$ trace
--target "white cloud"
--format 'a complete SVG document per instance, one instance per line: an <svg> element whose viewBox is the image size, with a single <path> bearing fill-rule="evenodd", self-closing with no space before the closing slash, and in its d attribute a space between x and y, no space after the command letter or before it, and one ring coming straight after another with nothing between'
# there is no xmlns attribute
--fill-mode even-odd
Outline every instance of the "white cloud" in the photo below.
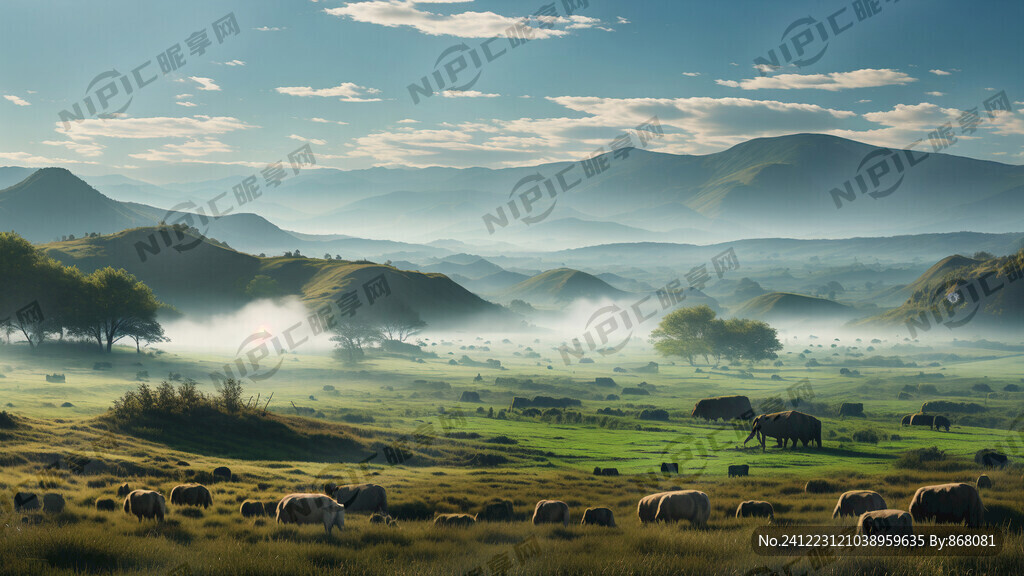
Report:
<svg viewBox="0 0 1024 576"><path fill-rule="evenodd" d="M182 144L167 144L157 149L150 149L143 153L129 154L129 157L156 162L171 162L188 161L192 159L203 158L211 154L231 152L233 148L213 138L190 140Z"/></svg>
<svg viewBox="0 0 1024 576"><path fill-rule="evenodd" d="M368 0L348 3L341 7L324 9L325 13L340 17L346 17L358 22L370 23L388 27L410 27L428 35L467 38L489 38L503 36L510 27L521 26L531 39L543 39L568 35L567 30L597 27L602 21L576 14L570 17L556 16L533 17L533 26L529 17L509 17L490 12L463 12L451 14L443 14L417 9L418 4L451 4L463 2L451 0Z"/></svg>
<svg viewBox="0 0 1024 576"><path fill-rule="evenodd" d="M628 24L632 23L627 19L623 17L619 16L617 18L617 23L622 24Z"/></svg>
<svg viewBox="0 0 1024 576"><path fill-rule="evenodd" d="M245 66L246 62L239 60L235 59L237 60L233 60L226 62L224 62L224 65L235 67L233 66Z"/></svg>
<svg viewBox="0 0 1024 576"><path fill-rule="evenodd" d="M694 77L702 75L698 72L682 72L682 75L690 77Z"/></svg>
<svg viewBox="0 0 1024 576"><path fill-rule="evenodd" d="M3 95L3 98L9 101L18 106L30 106L31 104L23 99L15 95Z"/></svg>
<svg viewBox="0 0 1024 576"><path fill-rule="evenodd" d="M904 73L890 69L862 69L849 72L835 72L827 74L782 74L774 76L764 76L740 81L724 80L716 80L717 84L746 90L775 89L787 90L794 89L817 89L831 91L892 85L904 85L917 80Z"/></svg>
<svg viewBox="0 0 1024 576"><path fill-rule="evenodd" d="M873 101L870 99L860 99L862 100L858 100L857 103L869 103Z"/></svg>
<svg viewBox="0 0 1024 576"><path fill-rule="evenodd" d="M951 75L951 72L946 71L939 69L932 69L928 71L934 75L945 76Z"/></svg>
<svg viewBox="0 0 1024 576"><path fill-rule="evenodd" d="M55 122L56 132L65 133L73 139L90 139L96 137L135 139L160 138L193 138L207 135L220 134L257 127L232 117L213 117L198 115L193 117L160 117L138 118L89 119L69 123L66 130L61 122Z"/></svg>
<svg viewBox="0 0 1024 576"><path fill-rule="evenodd" d="M180 106L187 107L195 107L198 105L193 102L189 101L179 101L175 103Z"/></svg>
<svg viewBox="0 0 1024 576"><path fill-rule="evenodd" d="M348 123L340 121L333 121L318 117L310 118L310 121L318 123L333 123L341 125L347 125Z"/></svg>
<svg viewBox="0 0 1024 576"><path fill-rule="evenodd" d="M31 167L45 166L44 167L66 164L98 164L98 162L91 161L46 157L24 152L0 152L0 160L4 160L13 165Z"/></svg>
<svg viewBox="0 0 1024 576"><path fill-rule="evenodd" d="M52 146L62 146L72 151L87 157L97 157L102 155L105 146L89 141L84 141L80 142L71 140L66 140L54 141L48 140L41 143Z"/></svg>
<svg viewBox="0 0 1024 576"><path fill-rule="evenodd" d="M446 98L492 98L499 97L501 94L485 93L478 91L471 90L465 91L450 91L446 90L441 92L442 96Z"/></svg>
<svg viewBox="0 0 1024 576"><path fill-rule="evenodd" d="M174 97L179 100L190 98L194 95L185 93L183 94L179 94Z"/></svg>
<svg viewBox="0 0 1024 576"><path fill-rule="evenodd" d="M419 121L414 119L409 118L405 118L407 119L398 120L397 123L402 124L410 124L419 123Z"/></svg>
<svg viewBox="0 0 1024 576"><path fill-rule="evenodd" d="M220 91L221 89L211 78L199 77L195 76L191 76L187 78L193 81L198 84L198 90L205 91Z"/></svg>
<svg viewBox="0 0 1024 576"><path fill-rule="evenodd" d="M306 138L296 134L292 134L288 136L291 139L316 145L323 146L327 144L327 142L320 139L316 139Z"/></svg>
<svg viewBox="0 0 1024 576"><path fill-rule="evenodd" d="M340 97L340 100L346 102L373 102L380 101L380 98L368 98L367 96L381 93L380 89L365 87L350 82L346 82L330 88L315 89L309 86L289 87L277 87L276 91L282 94L303 97Z"/></svg>
<svg viewBox="0 0 1024 576"><path fill-rule="evenodd" d="M266 32L271 31L280 31L284 29L285 28L280 27L276 27L260 26L262 27L253 28L253 30Z"/></svg>
<svg viewBox="0 0 1024 576"><path fill-rule="evenodd" d="M945 93L937 91L929 91L931 92L926 92L926 95L937 97L945 96Z"/></svg>

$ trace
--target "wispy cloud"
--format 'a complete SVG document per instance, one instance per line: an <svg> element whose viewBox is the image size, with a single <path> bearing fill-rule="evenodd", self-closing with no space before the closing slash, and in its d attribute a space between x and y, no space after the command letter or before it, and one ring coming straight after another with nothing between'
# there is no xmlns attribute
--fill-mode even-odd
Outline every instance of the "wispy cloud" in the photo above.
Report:
<svg viewBox="0 0 1024 576"><path fill-rule="evenodd" d="M682 75L690 77L696 77L702 75L698 72L682 72Z"/></svg>
<svg viewBox="0 0 1024 576"><path fill-rule="evenodd" d="M327 144L326 140L318 139L307 138L296 134L292 134L288 136L291 139L316 145L323 146Z"/></svg>
<svg viewBox="0 0 1024 576"><path fill-rule="evenodd" d="M198 107L196 106L198 105L193 102L189 101L177 101L176 104L183 107Z"/></svg>
<svg viewBox="0 0 1024 576"><path fill-rule="evenodd" d="M333 121L318 117L314 117L309 119L311 121L317 123L331 123L341 125L347 125L347 122L339 121Z"/></svg>
<svg viewBox="0 0 1024 576"><path fill-rule="evenodd" d="M193 117L159 117L137 118L87 119L69 123L67 129L62 122L55 122L56 132L65 133L73 139L88 139L99 137L134 139L163 138L193 138L207 135L220 134L257 127L232 117L213 117L198 115Z"/></svg>
<svg viewBox="0 0 1024 576"><path fill-rule="evenodd" d="M253 30L265 32L273 32L280 31L284 29L283 27L274 27L262 26L260 27L253 28Z"/></svg>
<svg viewBox="0 0 1024 576"><path fill-rule="evenodd" d="M447 90L441 92L442 96L446 98L495 98L500 96L500 94L490 93L485 93L478 91L471 90L463 91L451 91Z"/></svg>
<svg viewBox="0 0 1024 576"><path fill-rule="evenodd" d="M53 146L61 146L66 148L83 156L90 157L96 157L101 156L105 147L97 143L88 141L60 140L56 141L50 140L45 140L42 144Z"/></svg>
<svg viewBox="0 0 1024 576"><path fill-rule="evenodd" d="M540 16L535 19L543 23L543 27L529 25L530 18L505 16L492 12L476 12L468 11L451 14L443 14L418 9L419 4L448 4L463 3L465 0L370 0L347 3L342 7L324 9L330 15L349 18L357 22L369 23L389 27L410 27L424 34L435 36L451 36L463 38L488 38L502 36L509 28L517 25L528 28L528 34L534 39L553 38L569 34L568 30L598 27L602 22L598 19L582 16L578 14L567 17L559 16Z"/></svg>
<svg viewBox="0 0 1024 576"><path fill-rule="evenodd" d="M3 98L9 101L18 106L30 106L31 104L25 100L15 95L3 95Z"/></svg>
<svg viewBox="0 0 1024 576"><path fill-rule="evenodd" d="M89 164L94 165L99 163L95 161L91 161L48 157L38 155L25 152L0 152L0 159L8 162L13 165L33 167L46 166L54 166L66 164Z"/></svg>
<svg viewBox="0 0 1024 576"><path fill-rule="evenodd" d="M378 94L381 92L379 89L361 86L350 82L346 82L334 87L317 89L308 86L286 87L277 87L276 92L283 94L302 97L339 97L340 100L346 102L376 102L382 100L379 98L371 98L366 96Z"/></svg>
<svg viewBox="0 0 1024 576"><path fill-rule="evenodd" d="M720 85L748 90L771 89L789 90L794 89L815 89L831 91L892 85L904 85L917 80L904 73L890 69L862 69L849 72L837 72L826 74L782 74L774 76L765 76L737 81L719 79L715 82Z"/></svg>
<svg viewBox="0 0 1024 576"><path fill-rule="evenodd" d="M187 78L198 84L197 89L203 91L220 91L221 89L215 82L213 79L203 77L191 76Z"/></svg>
<svg viewBox="0 0 1024 576"><path fill-rule="evenodd" d="M167 144L157 149L150 149L142 153L129 154L129 157L139 159L156 162L173 162L186 161L190 159L204 158L210 154L231 152L233 148L213 138L192 139L182 144Z"/></svg>
<svg viewBox="0 0 1024 576"><path fill-rule="evenodd" d="M928 71L934 75L945 76L951 75L951 72L942 70L940 69L932 69Z"/></svg>
<svg viewBox="0 0 1024 576"><path fill-rule="evenodd" d="M419 123L419 121L414 119L408 118L404 119L402 119L397 121L397 123L402 124L412 124Z"/></svg>
<svg viewBox="0 0 1024 576"><path fill-rule="evenodd" d="M245 66L246 62L239 60L235 59L237 60L233 60L222 63L225 65L234 67L237 66Z"/></svg>
<svg viewBox="0 0 1024 576"><path fill-rule="evenodd" d="M945 96L945 93L937 91L929 91L931 92L926 92L926 94L931 96L938 97Z"/></svg>

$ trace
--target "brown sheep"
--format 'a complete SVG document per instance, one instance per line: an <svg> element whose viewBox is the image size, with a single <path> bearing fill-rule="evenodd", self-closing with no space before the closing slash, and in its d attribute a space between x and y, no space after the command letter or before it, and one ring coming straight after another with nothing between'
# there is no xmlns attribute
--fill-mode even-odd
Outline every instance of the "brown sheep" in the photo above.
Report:
<svg viewBox="0 0 1024 576"><path fill-rule="evenodd" d="M910 514L906 511L891 509L883 509L863 513L858 520L857 533L863 535L913 535L913 520Z"/></svg>
<svg viewBox="0 0 1024 576"><path fill-rule="evenodd" d="M883 498L876 492L868 490L856 490L845 492L840 496L834 509L832 517L833 519L845 516L860 516L866 512L878 510L883 510L888 508Z"/></svg>
<svg viewBox="0 0 1024 576"><path fill-rule="evenodd" d="M534 525L546 523L563 523L564 526L568 526L570 520L569 507L565 502L553 500L541 500L536 505L532 520Z"/></svg>
<svg viewBox="0 0 1024 576"><path fill-rule="evenodd" d="M123 508L125 513L135 515L141 523L143 518L150 519L156 518L158 521L162 521L167 513L166 503L164 496L155 491L147 490L135 490L128 494L124 501Z"/></svg>
<svg viewBox="0 0 1024 576"><path fill-rule="evenodd" d="M344 530L345 514L345 507L326 495L305 493L294 493L286 496L278 503L276 513L276 523L291 524L318 524L322 523L328 536L336 525L340 530Z"/></svg>
<svg viewBox="0 0 1024 576"><path fill-rule="evenodd" d="M212 505L212 497L209 490L204 486L200 484L188 484L175 486L172 490L170 496L172 504L183 506L193 506L207 508Z"/></svg>
<svg viewBox="0 0 1024 576"><path fill-rule="evenodd" d="M338 503L344 505L347 512L387 512L387 497L385 489L381 486L367 483L362 484L338 486L331 495Z"/></svg>
<svg viewBox="0 0 1024 576"><path fill-rule="evenodd" d="M911 501L909 511L915 522L933 520L937 523L965 524L970 527L980 527L983 521L984 513L984 506L976 487L965 483L952 483L948 484L921 487L916 492Z"/></svg>
<svg viewBox="0 0 1024 576"><path fill-rule="evenodd" d="M774 511L773 507L770 503L763 501L745 501L740 503L737 508L735 518L762 517L772 519L774 518Z"/></svg>
<svg viewBox="0 0 1024 576"><path fill-rule="evenodd" d="M240 514L244 517L251 517L264 516L268 515L264 503L256 501L246 500L241 503L240 510Z"/></svg>
<svg viewBox="0 0 1024 576"><path fill-rule="evenodd" d="M682 520L688 520L693 526L705 526L709 517L711 507L709 497L705 493L694 490L684 490L668 493L660 499L654 521L675 522Z"/></svg>
<svg viewBox="0 0 1024 576"><path fill-rule="evenodd" d="M616 527L613 511L607 508L589 508L584 511L581 525L592 525L608 527Z"/></svg>

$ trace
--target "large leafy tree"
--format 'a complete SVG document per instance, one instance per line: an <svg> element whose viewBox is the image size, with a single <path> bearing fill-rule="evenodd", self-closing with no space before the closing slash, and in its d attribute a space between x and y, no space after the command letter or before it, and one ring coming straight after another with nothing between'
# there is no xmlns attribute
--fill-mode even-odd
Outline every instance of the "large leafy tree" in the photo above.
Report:
<svg viewBox="0 0 1024 576"><path fill-rule="evenodd" d="M384 337L378 325L361 317L355 316L338 320L333 331L337 334L331 338L345 355L346 359L351 362L358 362L364 355L364 348L382 341Z"/></svg>
<svg viewBox="0 0 1024 576"><path fill-rule="evenodd" d="M695 356L701 356L710 364L709 357L714 357L716 363L723 357L738 361L755 362L777 358L777 351L782 349L776 330L764 322L747 319L733 319L725 320L716 318L716 314L708 305L675 310L664 317L658 327L651 333L651 339L657 351L665 356L676 356L685 358L693 365Z"/></svg>
<svg viewBox="0 0 1024 576"><path fill-rule="evenodd" d="M100 347L109 352L115 343L148 325L151 329L161 304L153 294L151 289L125 270L108 267L96 271L86 278L85 288L90 306L89 310L80 310L75 332L95 340Z"/></svg>

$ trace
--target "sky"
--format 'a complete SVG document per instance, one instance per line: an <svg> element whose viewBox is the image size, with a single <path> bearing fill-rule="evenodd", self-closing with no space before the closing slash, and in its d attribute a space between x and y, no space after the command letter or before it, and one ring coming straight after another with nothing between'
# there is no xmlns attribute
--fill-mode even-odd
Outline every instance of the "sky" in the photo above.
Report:
<svg viewBox="0 0 1024 576"><path fill-rule="evenodd" d="M4 0L0 30L0 166L63 166L83 175L118 174L153 182L186 181L250 173L309 143L320 166L347 169L407 166L504 167L583 158L655 116L666 136L648 143L651 150L680 154L709 154L753 138L804 132L828 133L881 146L933 148L936 141L947 153L1014 164L1024 163L1024 115L1013 111L1024 105L1021 22L1024 4L1016 1L872 0L766 2L762 0L469 0L289 0L276 2ZM774 48L779 67L757 66ZM408 88L425 82L434 93L428 97ZM980 122L961 125L975 107ZM191 53L204 32L209 44ZM931 139L948 122L947 138ZM466 64L453 81L444 74ZM97 111L92 115L82 100L88 97ZM795 45L803 42L804 56L795 56ZM787 42L789 61L778 47ZM61 122L60 111L76 118ZM106 109L98 104L105 89Z"/></svg>

